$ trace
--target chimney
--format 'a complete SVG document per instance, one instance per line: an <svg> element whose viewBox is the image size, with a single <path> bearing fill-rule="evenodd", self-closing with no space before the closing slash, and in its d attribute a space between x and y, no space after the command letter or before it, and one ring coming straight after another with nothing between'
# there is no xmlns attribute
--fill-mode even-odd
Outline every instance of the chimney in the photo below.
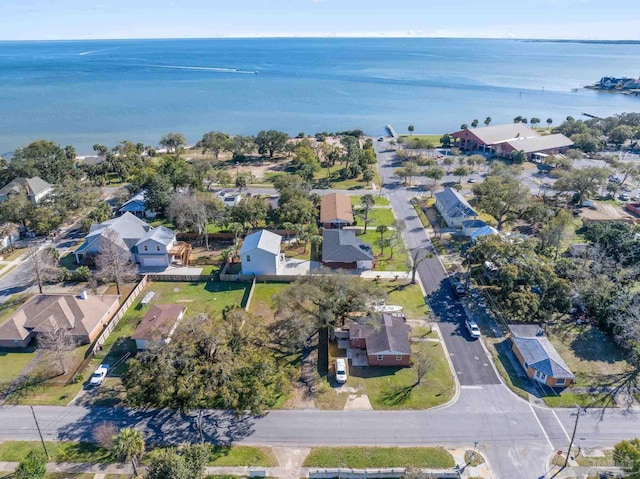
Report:
<svg viewBox="0 0 640 479"><path fill-rule="evenodd" d="M88 296L87 292L86 290L82 290L80 294L80 298L83 300L87 300Z"/></svg>

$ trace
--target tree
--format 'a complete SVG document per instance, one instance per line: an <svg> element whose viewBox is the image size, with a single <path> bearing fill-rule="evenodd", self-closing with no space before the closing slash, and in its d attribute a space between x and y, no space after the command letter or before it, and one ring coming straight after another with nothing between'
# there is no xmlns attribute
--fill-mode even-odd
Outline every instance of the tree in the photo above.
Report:
<svg viewBox="0 0 640 479"><path fill-rule="evenodd" d="M203 153L211 152L217 161L221 151L229 151L232 147L232 141L229 135L225 133L214 131L203 134L202 139L198 142L196 146L201 148Z"/></svg>
<svg viewBox="0 0 640 479"><path fill-rule="evenodd" d="M521 216L529 205L530 193L528 189L509 169L505 170L498 170L498 173L490 174L484 181L473 186L473 192L476 196L478 200L478 208L491 215L498 221L497 228L502 229L504 223L513 221Z"/></svg>
<svg viewBox="0 0 640 479"><path fill-rule="evenodd" d="M364 225L364 234L366 234L368 225L370 221L369 218L370 213L374 206L375 202L375 198L370 194L366 194L361 197L361 203L362 207L360 211L361 211L363 217Z"/></svg>
<svg viewBox="0 0 640 479"><path fill-rule="evenodd" d="M190 479L198 476L190 476L185 465L183 458L176 453L175 449L171 448L154 450L149 456L149 463L144 479Z"/></svg>
<svg viewBox="0 0 640 479"><path fill-rule="evenodd" d="M635 473L633 475L627 477L635 478L639 477L638 473L640 472L640 438L634 438L630 440L624 440L614 445L614 459L616 463L621 465L629 472Z"/></svg>
<svg viewBox="0 0 640 479"><path fill-rule="evenodd" d="M599 188L606 180L608 176L608 172L605 168L597 167L587 167L568 171L561 172L553 187L558 193L567 192L574 192L578 204L581 204L583 200L591 197L595 197Z"/></svg>
<svg viewBox="0 0 640 479"><path fill-rule="evenodd" d="M468 175L469 173L469 168L466 166L462 165L457 167L453 170L453 175L459 177L459 183L461 183L462 177Z"/></svg>
<svg viewBox="0 0 640 479"><path fill-rule="evenodd" d="M445 173L444 169L438 166L433 166L423 171L423 175L428 178L434 180L431 189L431 197L433 197L434 191L438 182L444 177Z"/></svg>
<svg viewBox="0 0 640 479"><path fill-rule="evenodd" d="M464 124L461 124L460 129L462 130L466 130L468 129L468 125L466 123L462 123Z"/></svg>
<svg viewBox="0 0 640 479"><path fill-rule="evenodd" d="M167 216L176 226L180 230L190 229L204 236L206 250L209 250L209 239L208 224L218 224L225 218L225 205L218 199L207 193L197 193L193 194L183 193L177 193L172 199L167 210Z"/></svg>
<svg viewBox="0 0 640 479"><path fill-rule="evenodd" d="M535 128L537 124L538 124L542 121L540 119L536 117L532 117L530 120L531 125Z"/></svg>
<svg viewBox="0 0 640 479"><path fill-rule="evenodd" d="M408 128L408 130L410 134L410 136L412 135L415 129L414 125L409 125Z"/></svg>
<svg viewBox="0 0 640 479"><path fill-rule="evenodd" d="M43 294L43 285L48 282L53 282L59 280L59 268L58 259L55 255L55 249L51 248L40 250L36 247L30 247L27 252L27 256L31 269L31 271L37 282L40 294Z"/></svg>
<svg viewBox="0 0 640 479"><path fill-rule="evenodd" d="M548 126L548 128L550 128L552 123L553 123L553 119L551 118L547 118L546 122Z"/></svg>
<svg viewBox="0 0 640 479"><path fill-rule="evenodd" d="M47 325L43 331L39 332L37 337L38 347L43 350L48 351L51 355L51 361L55 362L59 368L56 375L63 375L67 373L70 359L69 355L77 345L76 339L71 335L69 331L56 323Z"/></svg>
<svg viewBox="0 0 640 479"><path fill-rule="evenodd" d="M385 254L384 253L384 234L389 230L388 226L384 225L378 225L376 228L376 232L380 233L380 237L381 255Z"/></svg>
<svg viewBox="0 0 640 479"><path fill-rule="evenodd" d="M252 153L256 147L255 138L250 136L235 135L232 140L231 150L235 161L244 159L248 155Z"/></svg>
<svg viewBox="0 0 640 479"><path fill-rule="evenodd" d="M411 249L410 256L411 261L409 263L412 275L411 280L411 284L416 284L416 274L419 264L430 258L433 258L433 254L429 252L426 248L422 247Z"/></svg>
<svg viewBox="0 0 640 479"><path fill-rule="evenodd" d="M412 184L412 177L420 175L421 171L417 163L410 161L405 162L404 166L395 170L396 176L402 177L409 186Z"/></svg>
<svg viewBox="0 0 640 479"><path fill-rule="evenodd" d="M619 148L629 139L633 138L634 133L631 127L626 125L619 125L612 129L608 137L609 141L615 145Z"/></svg>
<svg viewBox="0 0 640 479"><path fill-rule="evenodd" d="M451 138L447 133L440 138L441 145L446 148L450 147L451 143Z"/></svg>
<svg viewBox="0 0 640 479"><path fill-rule="evenodd" d="M10 179L17 177L31 177L38 176L50 183L54 184L62 182L65 178L72 175L74 170L74 160L67 157L63 148L53 142L44 140L38 140L25 147L16 149L12 160L9 166Z"/></svg>
<svg viewBox="0 0 640 479"><path fill-rule="evenodd" d="M478 119L474 119L471 123L471 127L474 128L478 127L479 121Z"/></svg>
<svg viewBox="0 0 640 479"><path fill-rule="evenodd" d="M443 165L444 163L447 168L447 174L449 171L451 166L454 162L454 161L453 157L449 156L446 156L443 160Z"/></svg>
<svg viewBox="0 0 640 479"><path fill-rule="evenodd" d="M46 473L47 458L43 452L35 450L30 450L24 460L22 460L11 477L18 479L42 479L45 477Z"/></svg>
<svg viewBox="0 0 640 479"><path fill-rule="evenodd" d="M19 234L19 229L18 225L12 222L7 222L0 225L0 239L8 238L8 247L13 251L13 238Z"/></svg>
<svg viewBox="0 0 640 479"><path fill-rule="evenodd" d="M170 180L164 175L154 174L149 176L144 184L145 192L145 200L148 209L159 213L163 213L170 202L172 191L172 186Z"/></svg>
<svg viewBox="0 0 640 479"><path fill-rule="evenodd" d="M402 234L406 229L406 222L401 219L397 219L392 222L391 227L392 231L389 243L390 253L390 259L393 259L396 251L402 243Z"/></svg>
<svg viewBox="0 0 640 479"><path fill-rule="evenodd" d="M172 132L162 137L159 144L166 149L168 153L179 153L182 148L186 145L186 140L183 134L174 132Z"/></svg>
<svg viewBox="0 0 640 479"><path fill-rule="evenodd" d="M492 120L492 119L489 115L484 121L484 125L488 127L490 124Z"/></svg>
<svg viewBox="0 0 640 479"><path fill-rule="evenodd" d="M270 158L273 158L274 154L283 150L288 140L288 135L284 132L273 130L267 130L269 131L261 130L258 134L255 140L256 146L257 144L259 154L264 155L268 153Z"/></svg>
<svg viewBox="0 0 640 479"><path fill-rule="evenodd" d="M516 150L511 153L511 158L514 164L521 164L527 161L527 156L524 150Z"/></svg>
<svg viewBox="0 0 640 479"><path fill-rule="evenodd" d="M137 275L137 267L131 260L131 253L128 246L124 242L116 231L108 227L102 235L100 243L99 252L95 259L97 269L96 273L97 277L107 282L114 282L117 290L117 295L121 294L120 286L124 283L134 281Z"/></svg>
<svg viewBox="0 0 640 479"><path fill-rule="evenodd" d="M517 116L513 119L513 123L520 123L522 120L522 116Z"/></svg>
<svg viewBox="0 0 640 479"><path fill-rule="evenodd" d="M0 204L0 219L6 222L20 223L26 230L29 223L33 218L35 211L35 207L25 194L21 193L16 195L9 195L8 199L1 203Z"/></svg>
<svg viewBox="0 0 640 479"><path fill-rule="evenodd" d="M243 228L247 229L247 223L251 225L253 228L257 228L260 222L264 221L267 217L269 207L262 197L248 197L242 199L238 204L231 209L231 216L232 220L243 225Z"/></svg>
<svg viewBox="0 0 640 479"><path fill-rule="evenodd" d="M426 347L423 346L417 349L414 353L412 357L412 367L416 375L416 381L414 386L419 386L424 378L433 367L433 360Z"/></svg>
<svg viewBox="0 0 640 479"><path fill-rule="evenodd" d="M111 452L116 459L121 462L126 462L131 461L135 476L139 475L137 470L138 462L145 449L145 442L143 432L132 427L125 427L115 436L113 446Z"/></svg>
<svg viewBox="0 0 640 479"><path fill-rule="evenodd" d="M104 449L109 450L113 447L115 437L118 433L117 426L112 422L102 422L93 429L92 436L96 443Z"/></svg>

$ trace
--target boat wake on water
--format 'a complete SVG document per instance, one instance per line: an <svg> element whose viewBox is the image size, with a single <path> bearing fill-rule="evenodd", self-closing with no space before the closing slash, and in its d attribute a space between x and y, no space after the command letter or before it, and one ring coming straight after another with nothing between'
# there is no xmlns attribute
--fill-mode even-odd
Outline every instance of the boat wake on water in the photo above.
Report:
<svg viewBox="0 0 640 479"><path fill-rule="evenodd" d="M224 73L251 74L257 74L257 71L252 71L242 70L230 68L212 67L190 66L168 65L144 65L149 67L158 68L175 69L182 70L205 71Z"/></svg>

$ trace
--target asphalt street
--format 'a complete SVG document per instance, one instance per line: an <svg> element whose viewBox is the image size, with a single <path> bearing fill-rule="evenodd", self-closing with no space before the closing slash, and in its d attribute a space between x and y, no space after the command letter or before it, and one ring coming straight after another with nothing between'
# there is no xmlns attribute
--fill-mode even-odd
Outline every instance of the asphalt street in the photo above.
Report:
<svg viewBox="0 0 640 479"><path fill-rule="evenodd" d="M500 382L489 360L487 351L483 347L481 342L470 337L464 325L465 313L451 286L446 270L438 257L436 255L419 263L417 271L426 293L426 301L438 322L441 332L456 374L461 385L499 384ZM406 223L404 238L406 247L410 250L417 248L433 248L417 215L410 201L415 192L408 191L394 175L394 152L388 150L388 143L384 142L374 142L378 158L378 165L380 176L384 186L382 191L388 196L396 218L403 219Z"/></svg>

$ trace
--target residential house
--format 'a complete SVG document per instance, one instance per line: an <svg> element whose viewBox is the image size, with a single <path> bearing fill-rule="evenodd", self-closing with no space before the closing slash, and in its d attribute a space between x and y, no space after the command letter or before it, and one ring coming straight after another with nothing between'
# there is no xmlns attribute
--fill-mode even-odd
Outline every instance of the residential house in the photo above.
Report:
<svg viewBox="0 0 640 479"><path fill-rule="evenodd" d="M10 246L15 242L19 240L20 238L19 231L16 230L13 234L9 234L3 237L0 237L0 250L1 250Z"/></svg>
<svg viewBox="0 0 640 479"><path fill-rule="evenodd" d="M462 222L462 234L469 237L473 243L480 237L495 235L500 233L497 230L481 220L469 220Z"/></svg>
<svg viewBox="0 0 640 479"><path fill-rule="evenodd" d="M119 295L89 295L84 291L80 296L57 294L40 294L32 297L0 325L0 347L9 348L26 348L37 334L54 330L63 329L73 336L79 344L87 344L93 342L99 335L117 311L119 306Z"/></svg>
<svg viewBox="0 0 640 479"><path fill-rule="evenodd" d="M320 217L320 222L323 228L342 228L346 226L352 226L354 222L353 212L349 196L341 193L332 193L323 196L321 200Z"/></svg>
<svg viewBox="0 0 640 479"><path fill-rule="evenodd" d="M326 266L331 268L354 269L371 270L374 266L375 258L372 250L371 245L362 242L356 235L355 230L335 229L323 229L322 234L322 263Z"/></svg>
<svg viewBox="0 0 640 479"><path fill-rule="evenodd" d="M519 122L472 129L464 129L451 134L454 141L454 146L466 151L474 151L481 150L501 157L510 158L514 151L524 151L529 159L535 154L555 154L565 152L573 143L570 139L561 134L542 135L525 124Z"/></svg>
<svg viewBox="0 0 640 479"><path fill-rule="evenodd" d="M575 377L559 354L539 326L535 325L512 325L508 326L511 332L512 349L528 377L548 386L565 388L575 382Z"/></svg>
<svg viewBox="0 0 640 479"><path fill-rule="evenodd" d="M458 228L462 228L464 222L476 219L478 214L470 205L464 197L457 191L451 188L446 188L442 191L435 193L435 207L442 217L448 227Z"/></svg>
<svg viewBox="0 0 640 479"><path fill-rule="evenodd" d="M233 193L224 191L219 191L217 197L222 201L225 206L229 207L233 207L239 204L242 199L242 195L238 193Z"/></svg>
<svg viewBox="0 0 640 479"><path fill-rule="evenodd" d="M266 230L261 230L247 236L244 241L239 253L241 260L241 264L242 274L267 275L277 275L281 265L284 261L284 256L281 252L281 236Z"/></svg>
<svg viewBox="0 0 640 479"><path fill-rule="evenodd" d="M410 327L406 324L403 315L388 313L382 313L378 319L371 319L365 324L353 321L349 321L349 344L351 348L366 351L368 366L409 366L411 362Z"/></svg>
<svg viewBox="0 0 640 479"><path fill-rule="evenodd" d="M30 201L36 205L45 197L53 191L54 186L38 177L31 178L16 178L2 188L0 190L0 203L5 201L12 195L25 194Z"/></svg>
<svg viewBox="0 0 640 479"><path fill-rule="evenodd" d="M154 228L141 219L126 211L122 216L91 226L89 234L85 237L85 241L74 253L79 264L84 263L88 255L97 255L100 251L102 242L106 240L106 234L108 230L112 230L117 234L119 247L130 252L131 261L139 263L143 267L166 267L174 261L179 259L183 264L188 264L190 249L185 243L177 242L175 233L167 228L162 226Z"/></svg>
<svg viewBox="0 0 640 479"><path fill-rule="evenodd" d="M128 212L140 218L145 218L150 219L155 218L156 214L155 212L147 208L147 204L145 198L146 191L143 190L135 195L121 206L117 212L121 215Z"/></svg>
<svg viewBox="0 0 640 479"><path fill-rule="evenodd" d="M172 305L161 304L157 305L152 305L130 338L136 341L137 350L146 350L158 345L166 344L170 341L173 334L179 323L183 318L187 308L185 305L170 304Z"/></svg>

